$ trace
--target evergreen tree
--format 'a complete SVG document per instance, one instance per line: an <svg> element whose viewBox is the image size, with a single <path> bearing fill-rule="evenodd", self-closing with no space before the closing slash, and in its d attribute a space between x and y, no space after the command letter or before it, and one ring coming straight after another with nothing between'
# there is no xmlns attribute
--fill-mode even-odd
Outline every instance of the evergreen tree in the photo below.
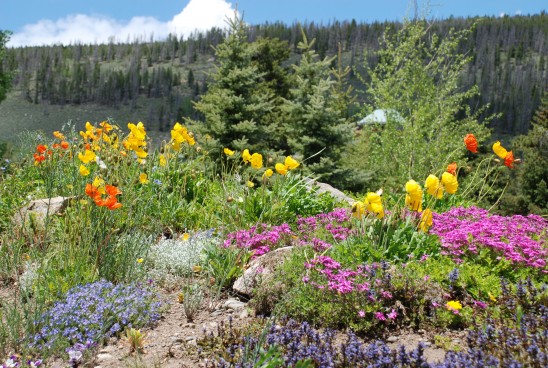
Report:
<svg viewBox="0 0 548 368"><path fill-rule="evenodd" d="M306 161L306 166L318 179L334 183L338 183L344 178L345 172L340 166L340 161L344 147L351 138L351 129L345 117L346 112L340 106L340 98L332 92L335 84L330 75L330 66L334 58L325 58L320 60L313 49L314 39L310 43L302 30L303 41L299 42L298 47L302 54L300 62L294 66L294 84L284 108L287 113L286 132L290 152L301 155Z"/></svg>
<svg viewBox="0 0 548 368"><path fill-rule="evenodd" d="M0 30L0 102L4 100L8 91L11 87L12 77L12 73L8 70L4 60L6 56L6 45L9 40L10 32Z"/></svg>
<svg viewBox="0 0 548 368"><path fill-rule="evenodd" d="M274 97L270 89L264 87L264 80L265 72L261 72L254 60L254 49L248 41L248 30L242 18L237 16L229 22L230 29L228 37L215 48L218 65L212 77L213 82L208 85L208 90L195 105L195 109L203 116L204 121L196 124L196 130L203 134L208 134L220 148L225 147L241 150L247 149L264 152L268 145L268 125L272 123L269 115L274 109Z"/></svg>

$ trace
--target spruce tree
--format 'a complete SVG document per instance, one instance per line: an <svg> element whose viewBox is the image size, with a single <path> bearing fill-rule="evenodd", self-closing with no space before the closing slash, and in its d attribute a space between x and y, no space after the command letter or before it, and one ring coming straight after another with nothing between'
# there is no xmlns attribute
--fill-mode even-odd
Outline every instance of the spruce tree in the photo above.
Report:
<svg viewBox="0 0 548 368"><path fill-rule="evenodd" d="M6 50L5 52L6 45L9 40L10 32L0 30L0 102L4 100L9 89L11 88L12 74L7 68L4 61L6 54Z"/></svg>
<svg viewBox="0 0 548 368"><path fill-rule="evenodd" d="M336 184L343 180L346 171L340 167L341 156L345 146L351 140L351 129L345 117L346 109L341 107L340 97L336 92L336 83L331 77L330 65L335 58L328 58L320 59L313 49L315 39L309 42L303 30L302 33L302 41L298 43L298 48L301 53L301 60L294 68L293 80L294 86L290 92L290 98L286 100L285 109L287 118L285 131L287 136L289 149L293 154L297 154L306 160L306 166L317 179Z"/></svg>
<svg viewBox="0 0 548 368"><path fill-rule="evenodd" d="M255 55L254 49L248 41L248 29L241 17L237 16L229 22L230 30L227 38L215 48L217 65L207 91L195 105L195 109L202 115L204 120L195 124L197 129L200 133L209 135L218 148L226 147L239 150L247 149L264 152L268 148L269 126L273 122L269 116L274 109L274 97L271 89L264 87L264 80L265 72L262 72L253 59Z"/></svg>

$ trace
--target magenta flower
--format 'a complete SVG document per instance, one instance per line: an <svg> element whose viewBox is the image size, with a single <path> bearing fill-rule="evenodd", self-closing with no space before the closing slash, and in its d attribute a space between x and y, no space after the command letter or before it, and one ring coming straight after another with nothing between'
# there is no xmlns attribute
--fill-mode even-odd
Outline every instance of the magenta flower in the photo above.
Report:
<svg viewBox="0 0 548 368"><path fill-rule="evenodd" d="M358 316L362 318L366 317L365 316L365 312L362 310L361 309L358 313Z"/></svg>
<svg viewBox="0 0 548 368"><path fill-rule="evenodd" d="M381 312L375 312L374 314L375 318L381 321L386 321L386 319L385 315Z"/></svg>

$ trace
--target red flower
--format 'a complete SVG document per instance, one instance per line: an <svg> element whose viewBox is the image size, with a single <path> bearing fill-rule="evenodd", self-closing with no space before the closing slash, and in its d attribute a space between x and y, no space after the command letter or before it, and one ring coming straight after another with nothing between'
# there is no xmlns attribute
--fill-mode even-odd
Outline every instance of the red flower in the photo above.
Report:
<svg viewBox="0 0 548 368"><path fill-rule="evenodd" d="M69 143L65 141L62 141L61 144L61 148L66 149L70 148L69 147Z"/></svg>
<svg viewBox="0 0 548 368"><path fill-rule="evenodd" d="M467 134L464 139L464 143L465 143L467 149L473 153L477 153L478 143L475 136L472 134Z"/></svg>
<svg viewBox="0 0 548 368"><path fill-rule="evenodd" d="M513 168L513 164L515 160L514 157L514 156L512 151L509 151L505 157L504 161L504 165L505 165L510 168Z"/></svg>
<svg viewBox="0 0 548 368"><path fill-rule="evenodd" d="M36 149L37 152L41 154L43 154L47 149L47 147L41 144L39 144Z"/></svg>
<svg viewBox="0 0 548 368"><path fill-rule="evenodd" d="M34 156L35 164L38 164L44 161L47 158L43 155L41 155L37 153L34 153Z"/></svg>
<svg viewBox="0 0 548 368"><path fill-rule="evenodd" d="M448 172L453 175L456 175L457 165L454 161L453 163L449 164L446 170Z"/></svg>

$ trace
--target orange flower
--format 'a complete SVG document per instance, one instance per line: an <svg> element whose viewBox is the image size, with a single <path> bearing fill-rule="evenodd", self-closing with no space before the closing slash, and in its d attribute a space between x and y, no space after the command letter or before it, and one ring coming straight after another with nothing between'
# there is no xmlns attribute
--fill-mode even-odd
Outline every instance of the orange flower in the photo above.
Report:
<svg viewBox="0 0 548 368"><path fill-rule="evenodd" d="M45 151L46 153L47 147L41 144L39 144L36 149L37 152L41 154L43 154Z"/></svg>
<svg viewBox="0 0 548 368"><path fill-rule="evenodd" d="M457 165L454 161L453 163L449 164L446 171L451 174L456 176Z"/></svg>
<svg viewBox="0 0 548 368"><path fill-rule="evenodd" d="M34 153L35 166L36 165L37 165L45 160L46 157L43 155L39 155L38 153Z"/></svg>
<svg viewBox="0 0 548 368"><path fill-rule="evenodd" d="M88 183L85 188L85 192L90 198L95 199L96 197L100 197L100 194L98 188L94 186L90 183Z"/></svg>
<svg viewBox="0 0 548 368"><path fill-rule="evenodd" d="M513 168L513 162L515 161L514 156L512 151L509 151L505 157L504 161L504 165L505 165L510 168Z"/></svg>
<svg viewBox="0 0 548 368"><path fill-rule="evenodd" d="M61 148L66 149L70 148L69 147L69 143L65 141L62 141L61 144Z"/></svg>
<svg viewBox="0 0 548 368"><path fill-rule="evenodd" d="M472 134L467 134L464 139L464 143L465 143L467 149L473 153L477 153L478 143L475 136Z"/></svg>

